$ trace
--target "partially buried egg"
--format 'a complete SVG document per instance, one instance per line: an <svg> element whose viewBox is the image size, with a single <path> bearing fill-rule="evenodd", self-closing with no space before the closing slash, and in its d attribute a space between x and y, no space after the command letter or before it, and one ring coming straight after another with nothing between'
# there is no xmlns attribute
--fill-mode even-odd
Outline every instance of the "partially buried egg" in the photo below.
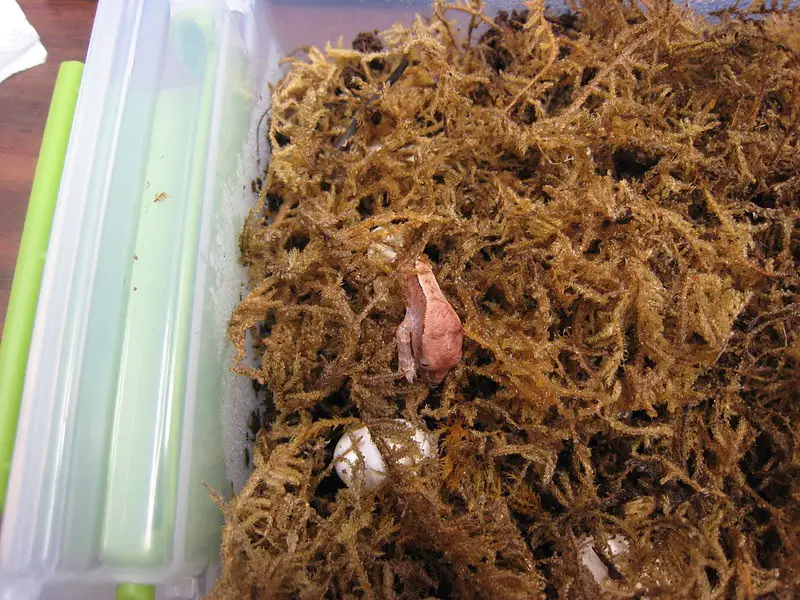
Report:
<svg viewBox="0 0 800 600"><path fill-rule="evenodd" d="M597 583L601 586L609 577L609 569L602 560L593 547L595 538L589 537L583 540L579 546L579 557L584 567L588 569ZM607 540L607 549L612 556L616 557L625 554L629 549L628 541L622 535L615 535Z"/></svg>
<svg viewBox="0 0 800 600"><path fill-rule="evenodd" d="M372 489L378 486L386 477L386 463L374 440L371 432L366 426L344 434L335 447L333 461L337 473L345 484L352 487L361 481L365 488ZM423 458L430 458L434 456L434 447L429 434L403 419L396 419L373 427L376 436L383 440L390 451L397 451L404 455L397 460L398 464L409 466L414 464Z"/></svg>

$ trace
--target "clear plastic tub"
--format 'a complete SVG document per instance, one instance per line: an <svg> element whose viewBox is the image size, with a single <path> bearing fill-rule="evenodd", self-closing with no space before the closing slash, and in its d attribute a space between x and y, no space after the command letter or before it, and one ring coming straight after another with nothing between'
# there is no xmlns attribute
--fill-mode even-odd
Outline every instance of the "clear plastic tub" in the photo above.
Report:
<svg viewBox="0 0 800 600"><path fill-rule="evenodd" d="M280 57L301 43L317 43L357 33L359 26L382 28L413 13L423 3L325 4L207 0L108 0L99 4L61 183L32 337L0 543L0 594L6 599L22 600L40 597L113 597L115 583L159 584L161 596L180 598L202 595L204 572L217 560L221 512L211 501L204 483L223 492L230 491L223 460L221 398L247 392L228 371L231 352L225 340L226 320L240 296L243 277L237 265L237 234L250 203L248 172L255 165L251 131L266 92L265 80L278 78Z"/></svg>
<svg viewBox="0 0 800 600"><path fill-rule="evenodd" d="M382 29L428 9L430 1L160 0L102 0L99 4L58 197L32 338L0 543L0 599L27 600L39 598L112 598L116 584L154 584L163 598L200 598L217 559L221 512L211 501L205 484L224 493L231 490L223 453L222 398L247 395L250 386L228 372L231 350L225 338L226 323L245 282L237 261L239 228L253 199L248 184L256 163L254 135L267 98L266 82L280 77L279 58L300 45L350 39L363 29ZM518 2L492 2L494 10ZM706 10L728 2L705 3Z"/></svg>

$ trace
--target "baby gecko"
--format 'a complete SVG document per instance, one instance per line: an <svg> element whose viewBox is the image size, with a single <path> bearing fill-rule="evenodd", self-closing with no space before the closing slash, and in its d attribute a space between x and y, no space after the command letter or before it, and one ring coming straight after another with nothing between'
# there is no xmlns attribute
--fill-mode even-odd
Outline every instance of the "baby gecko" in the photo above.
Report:
<svg viewBox="0 0 800 600"><path fill-rule="evenodd" d="M463 327L459 317L444 296L429 264L421 260L417 260L413 268L405 275L406 285L406 316L397 328L396 337L398 352L399 368L409 382L413 382L420 370L435 384L441 383L452 368L460 362L462 357Z"/></svg>

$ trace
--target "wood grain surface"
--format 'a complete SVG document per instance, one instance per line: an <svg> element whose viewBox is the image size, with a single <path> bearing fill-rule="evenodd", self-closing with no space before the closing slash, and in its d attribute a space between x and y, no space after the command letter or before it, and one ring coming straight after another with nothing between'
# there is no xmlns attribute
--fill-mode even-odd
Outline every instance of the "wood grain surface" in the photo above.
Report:
<svg viewBox="0 0 800 600"><path fill-rule="evenodd" d="M60 63L67 60L84 61L97 5L96 0L20 0L20 4L28 19L37 31L48 53L46 63L15 75L0 83L0 331L4 323L8 299L37 158L53 88Z"/></svg>

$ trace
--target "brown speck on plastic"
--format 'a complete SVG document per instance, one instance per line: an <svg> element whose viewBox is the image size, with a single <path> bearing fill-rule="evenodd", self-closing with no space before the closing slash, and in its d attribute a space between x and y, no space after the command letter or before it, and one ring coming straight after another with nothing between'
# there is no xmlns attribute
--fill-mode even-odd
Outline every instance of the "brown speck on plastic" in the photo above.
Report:
<svg viewBox="0 0 800 600"><path fill-rule="evenodd" d="M574 15L549 19L537 1L494 20L480 12L480 3L435 4L432 18L380 33L383 48L376 56L338 47L288 59L289 71L274 89L269 134L272 153L259 198L241 233L242 258L249 271L250 291L233 314L228 332L237 350L234 370L253 379L269 400L269 412L251 453L252 475L240 494L223 503L222 575L211 595L215 599L266 598L792 598L800 596L800 203L800 14L775 8L760 14L726 13L714 25L670 2L621 3L589 1ZM438 389L398 378L394 334L405 313L401 271L424 253L465 328L464 359ZM389 468L387 483L373 491L345 488L330 467L334 444L345 430L365 424L378 430L400 416L433 433L439 456L411 471L382 443ZM579 561L579 545L590 536L612 576L602 591ZM391 236L404 239L393 264L367 249ZM381 119L363 118L343 150L333 148L366 103ZM248 331L258 333L256 366L244 363ZM627 539L629 551L614 555L603 549L614 535ZM384 79L406 58L409 66L392 87ZM453 13L467 13L463 32L452 21ZM385 68L376 74L366 64L378 57ZM364 76L347 88L344 72Z"/></svg>

